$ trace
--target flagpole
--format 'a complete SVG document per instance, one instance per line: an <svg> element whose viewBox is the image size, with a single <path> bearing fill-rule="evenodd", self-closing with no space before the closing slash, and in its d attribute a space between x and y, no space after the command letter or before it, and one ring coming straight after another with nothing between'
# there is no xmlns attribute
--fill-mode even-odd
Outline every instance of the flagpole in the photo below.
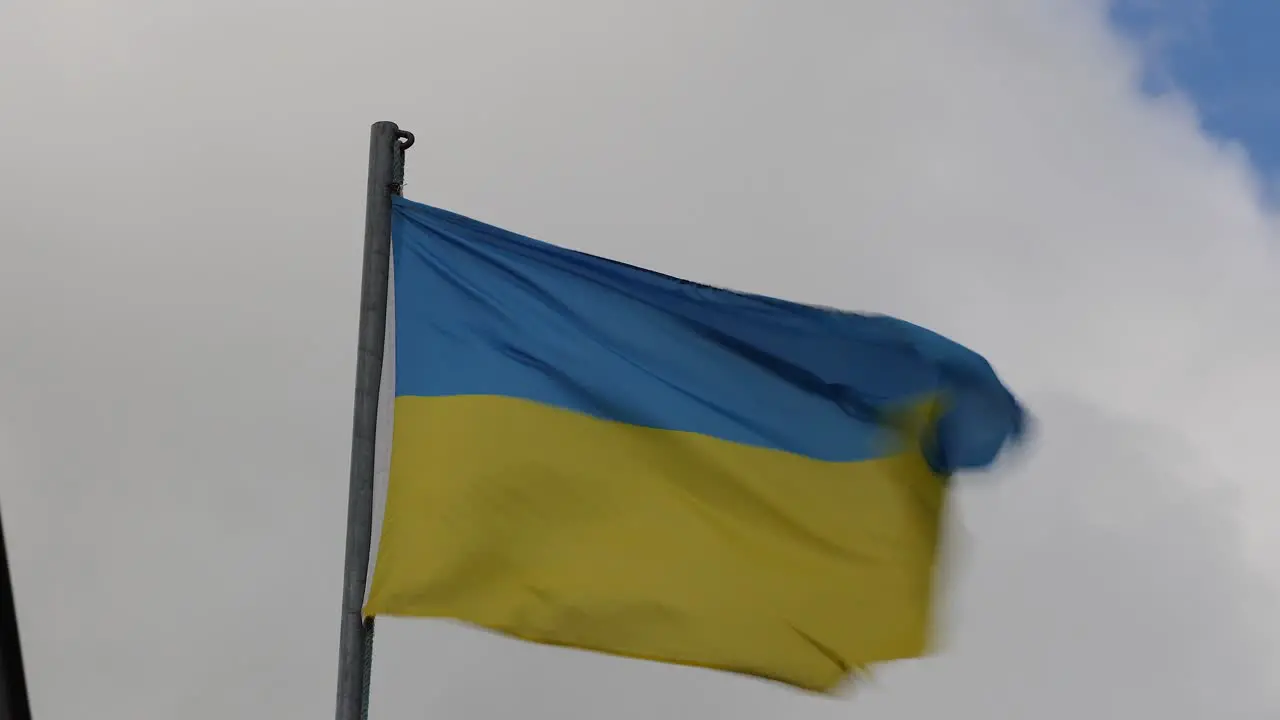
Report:
<svg viewBox="0 0 1280 720"><path fill-rule="evenodd" d="M392 197L400 194L403 183L404 153L414 142L413 134L403 131L393 122L381 121L372 125L371 130L359 323L345 559L336 710L336 720L367 720L374 620L362 617L371 544L375 463L375 439L387 317L391 230Z"/></svg>
<svg viewBox="0 0 1280 720"><path fill-rule="evenodd" d="M2 526L0 526L0 563L3 574L0 578L0 671L0 720L31 720L24 666L21 649L19 627L6 546Z"/></svg>

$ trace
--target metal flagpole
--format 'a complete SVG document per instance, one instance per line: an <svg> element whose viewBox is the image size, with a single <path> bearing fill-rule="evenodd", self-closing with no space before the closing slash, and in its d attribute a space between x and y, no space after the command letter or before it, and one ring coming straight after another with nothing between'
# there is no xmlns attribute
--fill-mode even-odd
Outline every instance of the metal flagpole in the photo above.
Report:
<svg viewBox="0 0 1280 720"><path fill-rule="evenodd" d="M356 377L338 675L336 720L367 720L374 620L362 617L372 533L375 466L375 439L386 327L391 234L392 197L402 192L405 151L414 143L413 134L400 130L394 122L375 122L371 130Z"/></svg>
<svg viewBox="0 0 1280 720"><path fill-rule="evenodd" d="M0 563L3 573L0 577L0 720L31 720L25 673L21 649L17 616L11 577L2 526L0 529Z"/></svg>

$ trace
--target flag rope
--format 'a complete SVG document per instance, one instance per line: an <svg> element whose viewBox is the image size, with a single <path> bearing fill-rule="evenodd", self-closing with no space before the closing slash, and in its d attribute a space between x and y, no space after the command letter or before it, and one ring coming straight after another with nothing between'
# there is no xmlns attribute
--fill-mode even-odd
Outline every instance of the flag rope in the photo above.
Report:
<svg viewBox="0 0 1280 720"><path fill-rule="evenodd" d="M372 660L374 641L374 618L366 618L365 623L365 639L362 657L361 671L362 675L362 691L360 720L368 720L369 716Z"/></svg>

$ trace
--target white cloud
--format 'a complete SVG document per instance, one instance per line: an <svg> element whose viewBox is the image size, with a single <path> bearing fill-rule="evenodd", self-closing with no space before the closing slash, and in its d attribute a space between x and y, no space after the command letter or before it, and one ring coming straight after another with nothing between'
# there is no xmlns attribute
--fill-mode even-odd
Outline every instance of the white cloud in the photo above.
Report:
<svg viewBox="0 0 1280 720"><path fill-rule="evenodd" d="M875 687L849 700L816 700L744 679L528 646L427 623L382 623L376 670L376 717L658 717L912 717L943 712L959 717L1272 717L1280 704L1266 680L1277 670L1275 514L1280 508L1264 431L1280 398L1276 218L1261 209L1258 184L1240 154L1202 137L1186 102L1137 95L1138 53L1108 33L1100 2L804 2L560 0L553 2L122 2L106 6L54 0L7 4L0 17L0 92L11 109L0 129L0 440L6 443L0 474L36 706L41 717L315 717L332 711L367 124L389 118L419 134L409 158L408 195L543 238L691 277L821 303L896 313L952 334L990 356L1042 418L1041 446L994 478L975 477L959 495L961 545L948 646L941 657L885 670Z"/></svg>

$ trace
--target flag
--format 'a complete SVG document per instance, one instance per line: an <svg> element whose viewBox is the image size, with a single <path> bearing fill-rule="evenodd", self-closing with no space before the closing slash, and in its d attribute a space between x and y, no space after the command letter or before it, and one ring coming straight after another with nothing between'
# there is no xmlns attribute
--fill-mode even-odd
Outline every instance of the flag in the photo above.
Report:
<svg viewBox="0 0 1280 720"><path fill-rule="evenodd" d="M1023 410L981 356L937 334L895 318L849 313L701 285L533 240L442 210L396 198L393 209L394 404L388 483L366 615L450 618L530 641L755 675L815 691L830 691L854 670L869 664L918 656L927 651L934 568L948 479L955 471L986 466L1023 428Z"/></svg>

